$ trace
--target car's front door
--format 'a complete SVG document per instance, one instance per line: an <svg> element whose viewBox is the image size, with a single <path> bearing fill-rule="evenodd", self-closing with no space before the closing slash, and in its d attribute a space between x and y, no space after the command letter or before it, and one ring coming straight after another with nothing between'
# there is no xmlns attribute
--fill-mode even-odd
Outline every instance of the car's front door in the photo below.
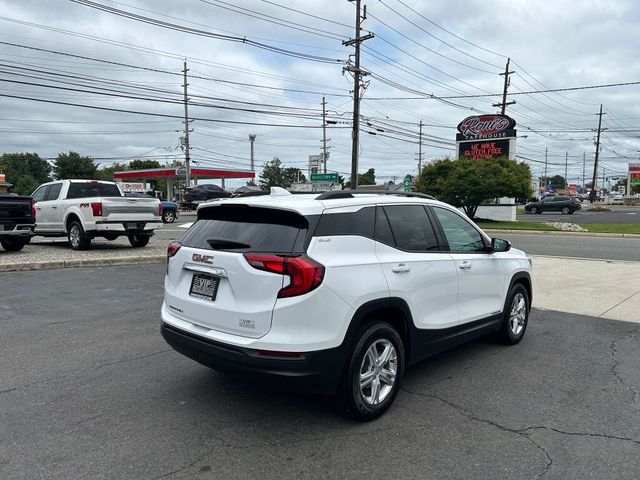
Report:
<svg viewBox="0 0 640 480"><path fill-rule="evenodd" d="M408 205L378 206L376 210L376 255L381 263L391 296L404 299L409 305L415 326L420 329L436 329L445 330L458 324L457 297L457 271L451 256L440 250L434 228L424 207L419 204ZM431 337L428 341L437 340ZM452 329L453 334L457 333Z"/></svg>
<svg viewBox="0 0 640 480"><path fill-rule="evenodd" d="M62 230L61 214L58 200L62 187L62 183L58 182L50 185L43 202L40 202L42 218L46 226L47 230L53 230L58 231Z"/></svg>
<svg viewBox="0 0 640 480"><path fill-rule="evenodd" d="M45 221L43 214L42 204L44 201L48 192L50 185L41 186L33 192L32 197L35 203L36 219L36 225L34 230L37 232L43 230L47 230L48 226Z"/></svg>
<svg viewBox="0 0 640 480"><path fill-rule="evenodd" d="M506 275L504 262L497 256L491 253L483 236L469 221L456 211L442 207L432 206L431 208L445 238L448 250L455 262L458 278L458 311L461 323L467 323L492 317L501 312L504 306L504 298Z"/></svg>

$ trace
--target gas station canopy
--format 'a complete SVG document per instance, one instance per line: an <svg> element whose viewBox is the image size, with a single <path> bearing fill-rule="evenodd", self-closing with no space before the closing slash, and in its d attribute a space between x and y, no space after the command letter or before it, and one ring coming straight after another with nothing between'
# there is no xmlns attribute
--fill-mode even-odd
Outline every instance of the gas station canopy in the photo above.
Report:
<svg viewBox="0 0 640 480"><path fill-rule="evenodd" d="M180 167L176 168L168 167L161 168L141 169L115 172L113 176L115 181L131 181L135 179L152 180L167 180L167 192L168 198L173 198L173 187L176 180L186 179L186 167ZM195 180L202 179L221 179L223 189L225 179L248 178L255 178L255 172L250 170L233 170L216 168L200 167L192 167L190 170L191 178Z"/></svg>

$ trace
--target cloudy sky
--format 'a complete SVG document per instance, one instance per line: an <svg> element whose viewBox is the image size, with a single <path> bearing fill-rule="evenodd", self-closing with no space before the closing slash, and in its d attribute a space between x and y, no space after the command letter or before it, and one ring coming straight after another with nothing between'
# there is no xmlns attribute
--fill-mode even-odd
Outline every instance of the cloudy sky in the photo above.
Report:
<svg viewBox="0 0 640 480"><path fill-rule="evenodd" d="M183 157L180 149L182 62L187 59L189 71L192 158L204 166L247 169L249 165L249 134L256 134L256 162L258 167L277 155L286 165L306 169L308 155L321 153L322 97L327 99L330 146L328 169L348 176L350 171L352 91L353 81L342 69L354 49L341 44L354 36L355 7L346 0L77 0L0 0L0 81L0 152L31 151L49 159L68 149L92 156L102 164L145 157L168 161ZM604 106L601 160L607 178L626 173L626 165L640 156L640 85L541 93L517 94L523 92L640 81L640 64L636 61L640 35L640 7L636 1L428 0L368 0L364 29L376 36L363 44L362 67L370 73L363 96L360 171L375 167L379 181L417 172L418 122L423 121L424 162L455 153L455 126L468 115L495 112L500 96L481 96L501 93L506 58L511 57L511 100L518 102L506 110L518 123L518 155L541 175L547 147L549 175L564 174L566 154L570 182L581 183L584 153L588 178L592 172L598 108Z"/></svg>

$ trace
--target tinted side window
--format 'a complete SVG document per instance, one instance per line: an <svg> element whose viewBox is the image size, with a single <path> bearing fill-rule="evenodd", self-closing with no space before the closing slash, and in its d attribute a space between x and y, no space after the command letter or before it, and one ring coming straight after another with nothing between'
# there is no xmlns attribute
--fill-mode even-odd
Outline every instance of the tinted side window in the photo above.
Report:
<svg viewBox="0 0 640 480"><path fill-rule="evenodd" d="M374 230L374 223L375 207L365 207L356 212L344 213L324 213L320 219L314 236L345 235L353 235L373 238Z"/></svg>
<svg viewBox="0 0 640 480"><path fill-rule="evenodd" d="M439 248L434 230L423 206L419 205L398 205L392 206L384 207L395 241L396 247L403 250L421 252L438 250Z"/></svg>
<svg viewBox="0 0 640 480"><path fill-rule="evenodd" d="M380 242L387 244L391 246L395 246L395 240L388 221L387 216L382 207L377 207L376 212L375 239Z"/></svg>
<svg viewBox="0 0 640 480"><path fill-rule="evenodd" d="M57 200L59 196L62 187L62 183L57 183L51 185L47 194L45 200L49 201L50 200Z"/></svg>
<svg viewBox="0 0 640 480"><path fill-rule="evenodd" d="M241 206L227 207L220 206L201 210L198 214L198 220L179 240L184 246L207 249L231 251L239 253L249 251L275 253L289 253L297 251L308 231L308 222L306 218L295 213L273 209Z"/></svg>
<svg viewBox="0 0 640 480"><path fill-rule="evenodd" d="M47 186L42 186L37 189L36 190L32 195L32 197L36 202L39 201L43 201L47 193L50 186L46 185Z"/></svg>
<svg viewBox="0 0 640 480"><path fill-rule="evenodd" d="M443 208L433 207L433 210L441 225L447 241L449 245L449 250L453 252L472 252L483 251L485 247L481 234L467 221L462 216Z"/></svg>

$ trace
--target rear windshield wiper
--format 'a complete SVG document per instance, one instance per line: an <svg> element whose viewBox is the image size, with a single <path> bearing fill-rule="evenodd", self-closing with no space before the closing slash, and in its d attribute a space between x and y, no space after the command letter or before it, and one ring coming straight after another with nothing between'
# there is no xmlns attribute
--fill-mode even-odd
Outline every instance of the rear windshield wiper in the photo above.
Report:
<svg viewBox="0 0 640 480"><path fill-rule="evenodd" d="M247 249L252 247L248 244L228 239L218 238L210 238L206 241L212 248L217 249Z"/></svg>

